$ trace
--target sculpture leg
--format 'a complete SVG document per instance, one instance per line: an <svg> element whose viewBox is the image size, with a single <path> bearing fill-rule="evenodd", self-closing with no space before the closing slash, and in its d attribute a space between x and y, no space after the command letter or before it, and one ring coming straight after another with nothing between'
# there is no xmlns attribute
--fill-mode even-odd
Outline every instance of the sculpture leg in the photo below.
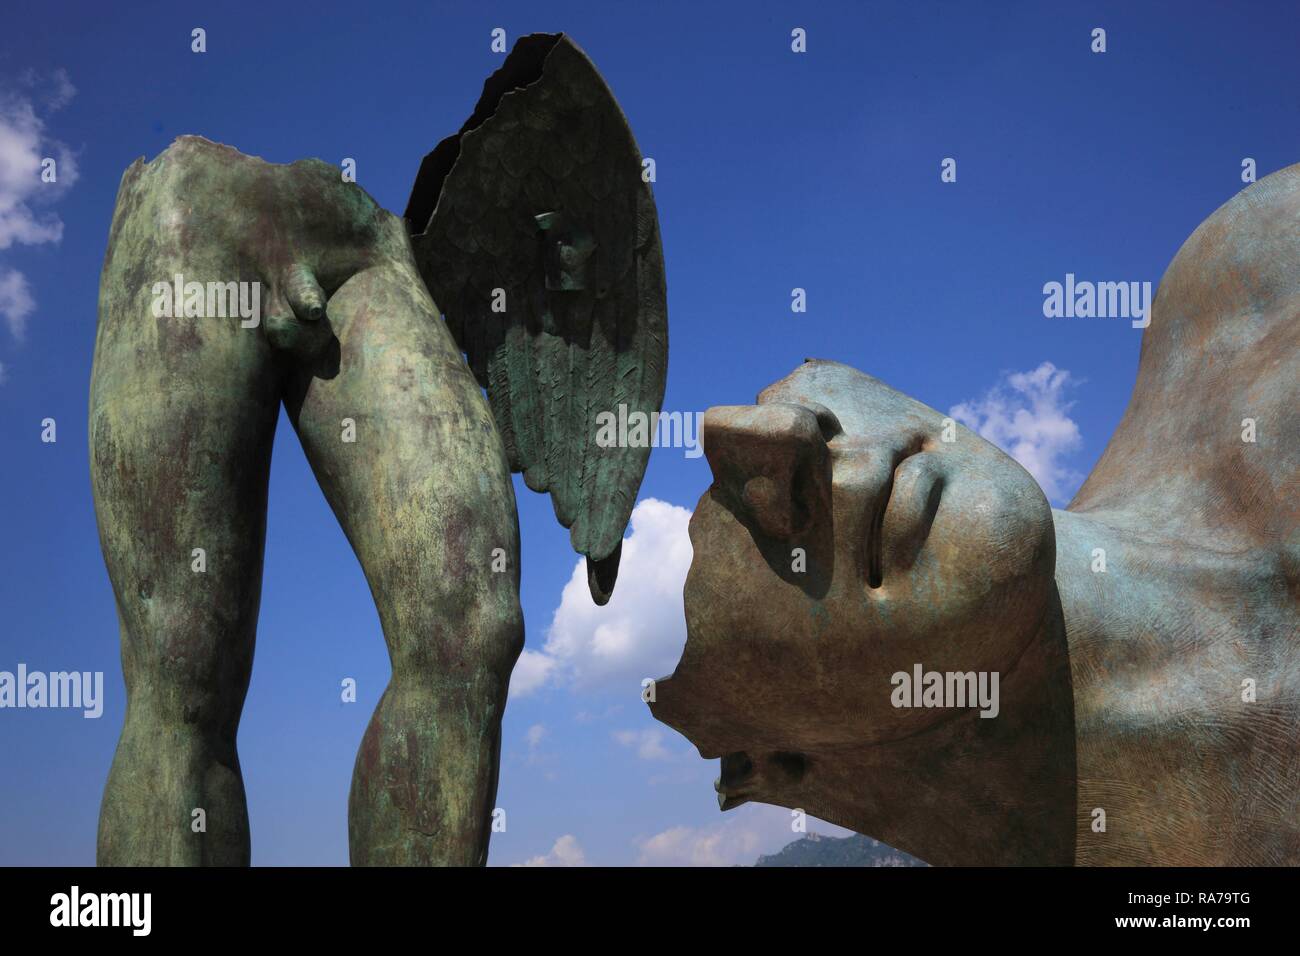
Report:
<svg viewBox="0 0 1300 956"><path fill-rule="evenodd" d="M117 605L127 700L125 721L102 802L98 836L98 862L102 865L247 865L250 853L247 813L235 737L251 670L260 589L269 465L279 397L262 336L208 319L139 319L144 310L110 310L101 325L92 380L89 424L92 482L101 542Z"/></svg>
<svg viewBox="0 0 1300 956"><path fill-rule="evenodd" d="M487 403L408 260L372 268L353 277L329 301L328 316L341 345L320 369L304 371L285 401L313 469L364 570L377 606L392 665L392 677L365 733L356 762L349 804L350 853L353 865L472 865L485 863L497 782L501 722L511 670L524 642L518 596L518 525L508 464Z"/></svg>

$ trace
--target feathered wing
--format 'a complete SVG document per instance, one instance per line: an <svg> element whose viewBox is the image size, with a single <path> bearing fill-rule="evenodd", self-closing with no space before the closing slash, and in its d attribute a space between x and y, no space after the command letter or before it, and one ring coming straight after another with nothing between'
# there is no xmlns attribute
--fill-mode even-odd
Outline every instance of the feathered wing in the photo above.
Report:
<svg viewBox="0 0 1300 956"><path fill-rule="evenodd" d="M621 109L588 57L562 33L521 37L502 67L488 79L474 113L458 134L443 141L424 158L405 213L421 275L488 397L513 470L522 472L529 488L550 493L558 521L571 531L572 547L587 558L589 586L595 603L606 604L614 586L623 535L648 461L649 444L628 447L597 440L604 414L650 417L662 407L667 357L666 290L657 216L651 190L642 177L642 159Z"/></svg>

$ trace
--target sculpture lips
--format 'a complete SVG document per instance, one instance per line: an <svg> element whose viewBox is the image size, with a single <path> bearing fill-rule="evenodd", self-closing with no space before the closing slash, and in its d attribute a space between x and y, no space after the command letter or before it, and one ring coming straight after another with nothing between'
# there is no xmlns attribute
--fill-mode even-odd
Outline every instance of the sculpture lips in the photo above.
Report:
<svg viewBox="0 0 1300 956"><path fill-rule="evenodd" d="M748 786L754 782L755 770L754 763L746 752L740 751L722 756L720 769L721 773L714 784L720 810L724 811L749 802Z"/></svg>

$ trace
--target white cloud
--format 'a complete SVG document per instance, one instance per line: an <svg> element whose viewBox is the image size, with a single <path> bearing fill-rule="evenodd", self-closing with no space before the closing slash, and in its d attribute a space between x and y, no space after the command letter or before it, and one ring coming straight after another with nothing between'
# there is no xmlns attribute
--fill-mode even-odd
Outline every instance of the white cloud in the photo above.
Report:
<svg viewBox="0 0 1300 956"><path fill-rule="evenodd" d="M50 111L56 111L63 108L70 102L77 92L70 79L68 72L63 68L56 68L45 85L47 94L46 105ZM40 83L39 77L32 75L32 82Z"/></svg>
<svg viewBox="0 0 1300 956"><path fill-rule="evenodd" d="M578 712L573 716L576 723L583 724L605 721L624 710L624 706L621 702L617 704L613 704L601 711L595 713L584 710Z"/></svg>
<svg viewBox="0 0 1300 956"><path fill-rule="evenodd" d="M547 734L545 726L541 724L533 724L525 734L525 738L530 750L535 750Z"/></svg>
<svg viewBox="0 0 1300 956"><path fill-rule="evenodd" d="M806 834L792 830L791 810L766 804L749 804L728 812L724 821L701 827L678 826L663 831L651 837L633 841L638 850L637 864L643 866L752 866L760 855L771 854ZM817 832L847 836L851 831L806 817L807 826L817 821Z"/></svg>
<svg viewBox="0 0 1300 956"><path fill-rule="evenodd" d="M948 412L951 416L1008 453L1031 474L1054 504L1064 503L1082 480L1081 474L1065 465L1063 459L1082 445L1079 429L1068 413L1074 403L1065 401L1065 390L1080 383L1068 371L1056 368L1051 362L1045 362L1030 372L1005 373L1000 381L981 398L957 404Z"/></svg>
<svg viewBox="0 0 1300 956"><path fill-rule="evenodd" d="M638 866L726 866L744 862L737 855L742 854L747 858L754 855L756 844L753 834L746 833L741 841L727 844L718 828L696 828L677 826L637 843L640 851Z"/></svg>
<svg viewBox="0 0 1300 956"><path fill-rule="evenodd" d="M590 598L584 559L578 559L553 617L542 651L524 651L511 681L511 696L520 698L550 682L580 689L638 689L643 678L657 678L672 672L686 639L682 591L691 559L691 548L687 531L690 511L660 500L646 498L637 504L631 515L629 536L624 540L617 585L608 605L598 608Z"/></svg>
<svg viewBox="0 0 1300 956"><path fill-rule="evenodd" d="M575 837L569 833L558 838L549 853L545 855L533 857L518 865L526 867L582 867L587 865L585 853Z"/></svg>
<svg viewBox="0 0 1300 956"><path fill-rule="evenodd" d="M527 696L547 682L555 666L556 661L541 652L525 649L519 657L511 676L509 695L511 699Z"/></svg>
<svg viewBox="0 0 1300 956"><path fill-rule="evenodd" d="M25 276L17 270L0 268L0 314L5 320L15 338L21 340L24 336L27 318L35 308L35 303Z"/></svg>
<svg viewBox="0 0 1300 956"><path fill-rule="evenodd" d="M37 114L33 96L48 111L58 110L76 94L65 70L57 70L47 78L28 72L20 82L31 93L0 92L0 251L16 245L33 245L59 242L64 226L56 214L38 211L37 207L57 199L76 181L78 174L75 156L65 146L47 136L43 120ZM19 271L8 268L0 271L0 312L14 337L21 340L35 303L25 278ZM43 160L47 158L55 159L55 182L43 182Z"/></svg>
<svg viewBox="0 0 1300 956"><path fill-rule="evenodd" d="M629 730L614 731L612 735L616 742L625 747L636 749L639 758L645 760L666 760L671 759L672 755L664 746L664 732L657 728L648 728L639 731Z"/></svg>

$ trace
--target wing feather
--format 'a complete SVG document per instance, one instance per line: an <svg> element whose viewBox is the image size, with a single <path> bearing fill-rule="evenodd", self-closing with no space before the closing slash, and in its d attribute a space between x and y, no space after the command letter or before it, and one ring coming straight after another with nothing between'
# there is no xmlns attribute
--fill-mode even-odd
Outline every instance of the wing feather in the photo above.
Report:
<svg viewBox="0 0 1300 956"><path fill-rule="evenodd" d="M406 213L421 274L489 399L510 463L531 489L550 493L558 522L570 529L573 549L587 556L592 597L604 604L612 590L624 532L648 461L649 447L602 447L595 441L603 416L658 413L663 399L667 352L666 292L657 217L650 188L641 178L641 156L617 102L585 54L563 34L521 37L503 67L490 77L474 113L456 136L444 140L422 162ZM505 311L494 309L501 290L505 296Z"/></svg>

